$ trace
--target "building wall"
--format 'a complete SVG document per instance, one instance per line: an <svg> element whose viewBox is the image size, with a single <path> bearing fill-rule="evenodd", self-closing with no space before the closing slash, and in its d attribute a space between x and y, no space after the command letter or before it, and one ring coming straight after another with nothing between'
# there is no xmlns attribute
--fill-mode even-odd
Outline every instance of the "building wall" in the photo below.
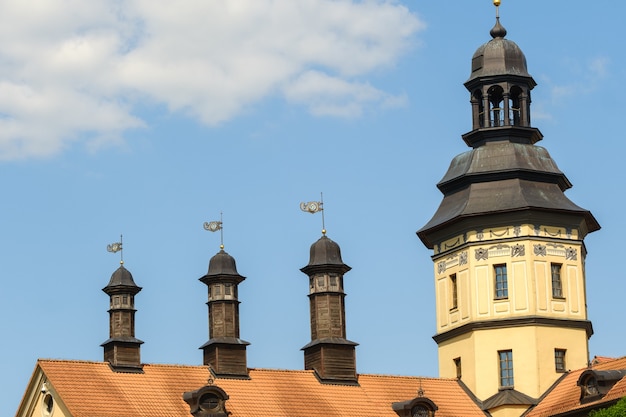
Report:
<svg viewBox="0 0 626 417"><path fill-rule="evenodd" d="M498 350L513 350L515 389L537 399L560 375L555 369L554 349L565 349L567 369L585 367L588 359L587 331L584 327L587 320L584 265L585 248L576 231L548 225L513 225L466 233L437 245L434 258L436 301L440 377L457 377L457 370L454 359L461 358L463 380L482 401L498 391ZM496 266L506 266L507 295L499 297L496 292ZM559 267L561 280L561 295L553 293L552 264ZM533 325L525 325L521 321L535 318L543 320ZM507 325L500 328L485 328L506 321Z"/></svg>

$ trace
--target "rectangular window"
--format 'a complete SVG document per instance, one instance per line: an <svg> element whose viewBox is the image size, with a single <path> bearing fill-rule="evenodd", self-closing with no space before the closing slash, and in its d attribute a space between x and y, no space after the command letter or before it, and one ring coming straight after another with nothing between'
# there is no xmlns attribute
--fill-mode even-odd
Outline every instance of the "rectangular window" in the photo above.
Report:
<svg viewBox="0 0 626 417"><path fill-rule="evenodd" d="M226 283L225 285L224 283L224 294L227 295L231 295L231 285L230 283Z"/></svg>
<svg viewBox="0 0 626 417"><path fill-rule="evenodd" d="M458 308L458 294L457 279L456 274L454 274L450 276L451 293L452 297L451 310L454 310Z"/></svg>
<svg viewBox="0 0 626 417"><path fill-rule="evenodd" d="M561 265L552 263L551 266L551 270L552 292L552 296L555 298L563 298L563 293L561 275Z"/></svg>
<svg viewBox="0 0 626 417"><path fill-rule="evenodd" d="M505 388L514 387L513 367L512 350L506 350L504 351L498 351L499 358L500 382L500 387Z"/></svg>
<svg viewBox="0 0 626 417"><path fill-rule="evenodd" d="M504 299L508 298L508 290L507 269L506 265L494 265L495 279L495 298L500 299Z"/></svg>
<svg viewBox="0 0 626 417"><path fill-rule="evenodd" d="M455 358L454 361L456 371L456 375L458 379L461 379L462 375L461 360L460 356L459 358Z"/></svg>
<svg viewBox="0 0 626 417"><path fill-rule="evenodd" d="M566 350L564 349L555 349L554 352L555 364L555 368L556 372L566 372L565 357Z"/></svg>

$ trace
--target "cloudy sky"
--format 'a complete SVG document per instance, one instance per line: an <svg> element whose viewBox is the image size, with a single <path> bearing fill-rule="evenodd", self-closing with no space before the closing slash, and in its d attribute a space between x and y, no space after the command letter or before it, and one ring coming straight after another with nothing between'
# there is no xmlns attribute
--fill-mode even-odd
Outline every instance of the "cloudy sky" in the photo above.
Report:
<svg viewBox="0 0 626 417"><path fill-rule="evenodd" d="M206 272L208 261L219 249L219 236L202 230L202 222L224 217L224 244L247 279L240 286L242 338L251 342L247 355L251 367L302 369L302 348L310 340L306 276L298 270L308 262L308 246L320 237L321 218L300 212L298 205L324 193L327 235L341 245L344 261L353 268L346 276L348 337L356 342L359 372L437 376L432 268L430 254L414 234L433 214L442 197L435 186L453 157L467 149L459 136L471 129L469 94L462 85L469 75L472 53L489 38L495 12L490 0L413 1L351 0L156 0L104 1L52 0L36 2L0 0L0 182L3 192L0 250L4 273L0 302L1 366L0 415L13 415L38 358L102 360L101 343L108 338L108 298L102 291L120 258L105 251L123 232L126 264L143 290L137 297L137 337L143 340L143 362L200 364L200 347L208 338L205 286L196 280ZM625 226L622 170L626 141L620 126L626 113L622 21L626 5L585 3L505 0L501 8L502 23L527 56L529 71L539 84L533 92L532 121L546 136L542 142L575 187L566 193L574 202L591 210L604 228L586 238L589 315L596 331L590 342L591 355L626 355L621 304L626 287L618 252Z"/></svg>

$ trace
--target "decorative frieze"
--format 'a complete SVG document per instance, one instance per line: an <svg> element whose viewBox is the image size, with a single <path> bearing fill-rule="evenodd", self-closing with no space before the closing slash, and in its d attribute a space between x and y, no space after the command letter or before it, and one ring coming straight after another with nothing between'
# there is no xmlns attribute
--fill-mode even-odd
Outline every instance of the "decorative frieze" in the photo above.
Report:
<svg viewBox="0 0 626 417"><path fill-rule="evenodd" d="M511 249L511 256L514 257L521 257L525 256L525 247L524 245L516 244Z"/></svg>
<svg viewBox="0 0 626 417"><path fill-rule="evenodd" d="M566 260L577 260L577 250L574 248L570 247L565 250L565 256Z"/></svg>
<svg viewBox="0 0 626 417"><path fill-rule="evenodd" d="M475 249L475 259L478 260L487 260L488 258L488 250L484 248L477 248L479 249Z"/></svg>
<svg viewBox="0 0 626 417"><path fill-rule="evenodd" d="M547 254L547 248L545 245L541 244L534 244L534 254L537 256L546 256Z"/></svg>
<svg viewBox="0 0 626 417"><path fill-rule="evenodd" d="M459 256L459 265L464 265L468 263L468 251L463 251L465 252L461 252Z"/></svg>

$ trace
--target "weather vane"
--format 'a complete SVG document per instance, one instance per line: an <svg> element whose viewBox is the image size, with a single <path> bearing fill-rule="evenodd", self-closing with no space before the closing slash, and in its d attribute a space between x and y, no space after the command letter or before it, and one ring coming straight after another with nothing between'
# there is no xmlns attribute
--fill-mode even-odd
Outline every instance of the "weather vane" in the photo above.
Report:
<svg viewBox="0 0 626 417"><path fill-rule="evenodd" d="M121 233L120 237L120 241L107 245L107 251L113 253L121 252L120 253L120 264L122 265L124 264L123 255L123 236Z"/></svg>
<svg viewBox="0 0 626 417"><path fill-rule="evenodd" d="M320 193L320 201L301 202L300 205L301 210L313 214L318 212L322 212L322 234L324 235L326 234L324 214L323 201L323 193Z"/></svg>
<svg viewBox="0 0 626 417"><path fill-rule="evenodd" d="M220 231L220 249L224 250L223 237L222 216L222 212L220 212L220 221L218 221L204 222L203 227L206 230L212 232Z"/></svg>

